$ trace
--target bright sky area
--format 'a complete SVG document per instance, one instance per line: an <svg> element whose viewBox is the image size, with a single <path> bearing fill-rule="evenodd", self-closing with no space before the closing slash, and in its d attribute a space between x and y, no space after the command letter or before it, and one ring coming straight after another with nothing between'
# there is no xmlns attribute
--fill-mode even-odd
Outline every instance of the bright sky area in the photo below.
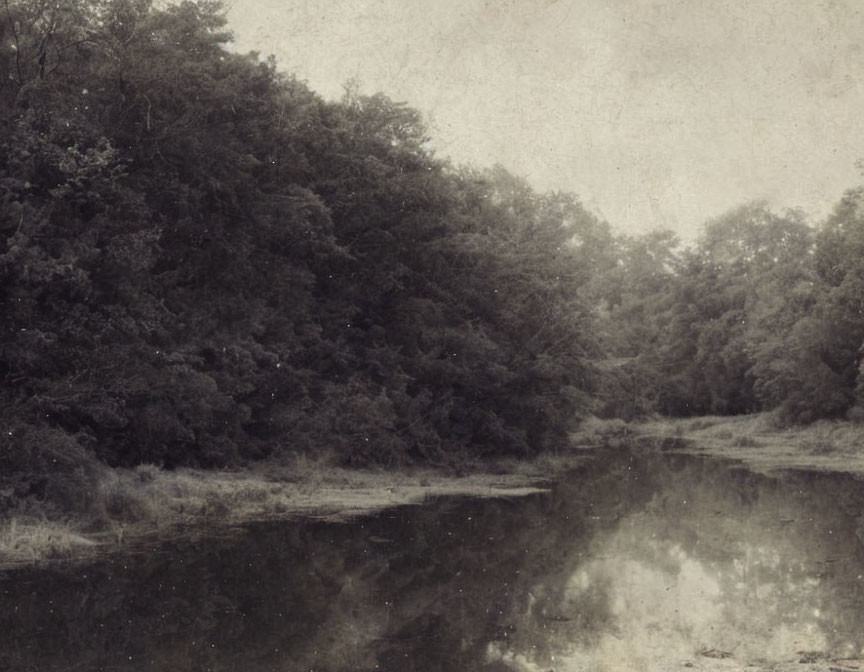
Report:
<svg viewBox="0 0 864 672"><path fill-rule="evenodd" d="M621 232L637 233L667 227L691 241L705 221L747 201L765 199L778 208L802 208L814 221L825 217L846 189L864 182L856 162L864 156L864 3L859 0L372 0L230 0L229 22L239 49L276 55L280 65L326 98L339 98L348 79L357 79L362 93L383 92L422 111L431 125L432 148L454 162L488 166L499 163L540 189L569 190Z"/></svg>

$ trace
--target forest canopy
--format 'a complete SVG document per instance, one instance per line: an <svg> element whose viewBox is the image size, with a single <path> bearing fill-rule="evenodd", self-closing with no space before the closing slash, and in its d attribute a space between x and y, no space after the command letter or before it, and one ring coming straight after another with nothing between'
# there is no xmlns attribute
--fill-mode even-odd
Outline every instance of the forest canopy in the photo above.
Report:
<svg viewBox="0 0 864 672"><path fill-rule="evenodd" d="M331 453L344 463L456 462L468 456L527 455L563 446L575 424L589 413L630 419L656 413L682 415L772 412L784 423L855 415L864 393L860 351L864 337L864 190L850 191L820 227L755 202L707 222L698 244L684 249L669 231L622 237L567 193L539 193L503 168L457 168L433 155L421 113L382 94L366 95L349 86L342 100L330 103L259 55L233 53L220 3L204 1L157 7L146 0L4 0L0 13L0 468L7 473L75 470L85 458L123 466L142 464L219 466L286 453Z"/></svg>

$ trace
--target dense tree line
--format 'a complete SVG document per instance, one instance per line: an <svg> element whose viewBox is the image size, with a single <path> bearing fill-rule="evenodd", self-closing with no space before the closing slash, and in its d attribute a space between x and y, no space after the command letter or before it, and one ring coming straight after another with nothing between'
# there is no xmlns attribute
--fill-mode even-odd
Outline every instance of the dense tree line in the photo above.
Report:
<svg viewBox="0 0 864 672"><path fill-rule="evenodd" d="M594 301L601 307L603 336L607 349L605 414L633 417L652 412L674 415L729 414L771 411L781 424L807 423L820 418L858 417L864 397L864 377L861 370L864 338L864 189L848 192L825 223L815 228L796 212L777 213L762 203L749 204L708 222L698 243L682 249L671 234L656 233L640 238L618 240L618 263L608 276L599 278L593 289Z"/></svg>
<svg viewBox="0 0 864 672"><path fill-rule="evenodd" d="M843 416L864 396L860 349L864 334L864 191L850 192L822 228L814 229L794 213L778 214L756 203L709 222L698 245L683 250L668 232L620 238L569 194L539 194L503 169L456 169L432 154L420 114L382 95L364 96L350 86L340 102L327 102L256 54L232 53L219 4L204 0L157 8L147 0L9 0L0 9L0 465L5 472L77 470L89 455L110 464L220 465L282 453L331 451L348 464L388 463L416 459L443 462L494 454L524 455L562 445L575 422L590 412L630 418L648 414L743 413L774 408L788 422Z"/></svg>
<svg viewBox="0 0 864 672"><path fill-rule="evenodd" d="M0 466L6 469L72 470L89 454L110 464L219 465L290 451L332 451L346 463L391 463L408 458L448 462L468 455L525 454L562 443L572 422L588 410L593 381L589 359L596 354L589 308L578 292L596 263L581 243L605 227L568 195L540 195L504 170L455 170L426 149L426 130L417 112L382 95L363 96L349 86L343 101L326 102L268 61L230 51L219 4L201 1L156 8L146 0L11 0L0 9L0 405Z"/></svg>

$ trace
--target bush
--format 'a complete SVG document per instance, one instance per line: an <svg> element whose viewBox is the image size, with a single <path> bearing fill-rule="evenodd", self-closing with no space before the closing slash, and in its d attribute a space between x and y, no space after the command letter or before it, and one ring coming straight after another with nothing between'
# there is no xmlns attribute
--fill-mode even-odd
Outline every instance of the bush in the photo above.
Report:
<svg viewBox="0 0 864 672"><path fill-rule="evenodd" d="M83 435L74 436L62 429L43 425L18 424L4 430L4 434L0 438L0 473L8 477L15 474L67 474L76 471L94 462L92 453L81 443L90 443L90 437Z"/></svg>

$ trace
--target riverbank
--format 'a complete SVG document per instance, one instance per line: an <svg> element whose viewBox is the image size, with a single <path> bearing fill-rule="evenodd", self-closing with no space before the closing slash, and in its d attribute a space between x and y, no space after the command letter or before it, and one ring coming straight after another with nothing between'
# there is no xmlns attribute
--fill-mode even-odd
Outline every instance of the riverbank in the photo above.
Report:
<svg viewBox="0 0 864 672"><path fill-rule="evenodd" d="M300 456L278 462L266 461L238 470L162 469L148 464L132 469L113 469L99 465L88 465L87 472L53 483L53 495L23 494L8 486L0 488L0 567L81 558L131 547L142 541L217 530L263 520L284 520L298 517L343 520L395 506L417 504L435 496L518 497L538 491L561 474L583 462L591 451L625 449L668 450L742 460L753 470L800 469L864 474L864 425L838 421L822 421L807 427L780 430L765 415L661 419L637 423L591 420L572 436L573 453L520 460L478 461L458 471L431 468L349 469L337 466L330 460Z"/></svg>
<svg viewBox="0 0 864 672"><path fill-rule="evenodd" d="M432 497L461 495L476 497L518 497L540 491L551 477L577 465L582 458L575 455L538 457L529 461L499 460L475 464L461 473L432 468L349 469L336 466L329 461L298 457L277 463L267 461L237 470L162 469L149 464L130 469L93 468L85 481L73 484L68 511L58 512L57 502L46 502L34 496L16 498L10 487L5 490L7 514L0 520L0 568L47 561L72 560L132 547L143 541L224 529L256 521L283 520L300 517L342 521L395 506L419 504Z"/></svg>
<svg viewBox="0 0 864 672"><path fill-rule="evenodd" d="M822 420L807 426L788 428L779 428L768 413L744 416L712 416L684 419L661 419L624 425L622 430L638 444L650 449L679 450L689 453L743 460L752 470L763 472L779 469L804 469L816 471L850 473L864 475L864 424L838 420Z"/></svg>

